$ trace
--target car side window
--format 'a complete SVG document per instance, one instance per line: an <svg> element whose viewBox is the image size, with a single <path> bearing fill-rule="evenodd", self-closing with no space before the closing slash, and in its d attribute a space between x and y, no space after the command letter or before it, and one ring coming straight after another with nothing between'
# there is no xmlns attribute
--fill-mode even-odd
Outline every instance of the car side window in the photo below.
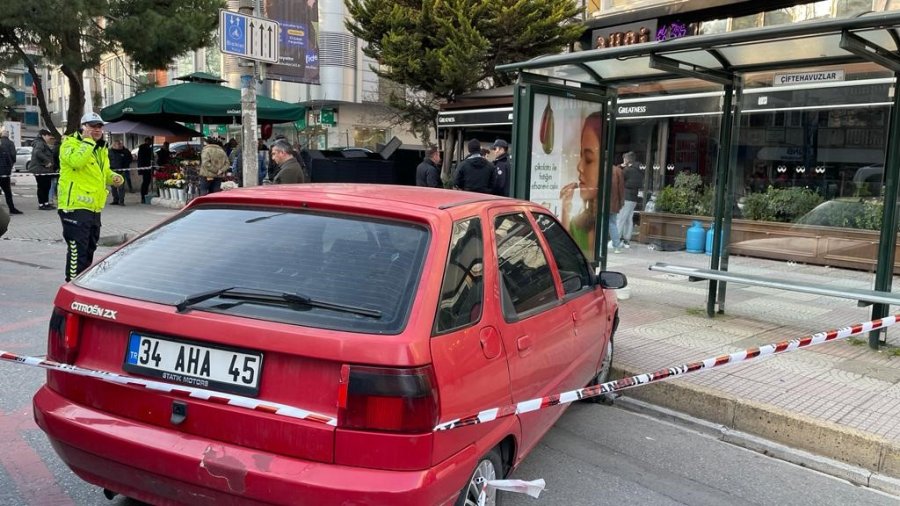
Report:
<svg viewBox="0 0 900 506"><path fill-rule="evenodd" d="M525 214L517 213L496 217L494 227L500 276L503 313L507 320L512 320L528 312L557 300L556 289L548 262L534 229Z"/></svg>
<svg viewBox="0 0 900 506"><path fill-rule="evenodd" d="M534 213L535 219L548 244L553 255L561 278L565 295L575 293L590 285L591 281L590 271L586 259L578 246L556 219L549 215L540 213Z"/></svg>
<svg viewBox="0 0 900 506"><path fill-rule="evenodd" d="M481 317L484 296L483 289L484 260L483 255L483 236L481 228L481 219L471 218L454 223L440 295L435 326L435 333L442 333L457 329L479 321Z"/></svg>

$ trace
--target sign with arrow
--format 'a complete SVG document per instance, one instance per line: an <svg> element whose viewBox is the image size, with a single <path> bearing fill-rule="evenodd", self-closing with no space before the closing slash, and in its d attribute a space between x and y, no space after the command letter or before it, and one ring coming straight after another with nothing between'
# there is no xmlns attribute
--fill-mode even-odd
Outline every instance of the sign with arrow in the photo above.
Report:
<svg viewBox="0 0 900 506"><path fill-rule="evenodd" d="M220 12L219 32L220 48L222 53L230 54L253 60L271 63L277 63L279 58L279 39L280 27L278 23L268 19L255 17L223 9Z"/></svg>

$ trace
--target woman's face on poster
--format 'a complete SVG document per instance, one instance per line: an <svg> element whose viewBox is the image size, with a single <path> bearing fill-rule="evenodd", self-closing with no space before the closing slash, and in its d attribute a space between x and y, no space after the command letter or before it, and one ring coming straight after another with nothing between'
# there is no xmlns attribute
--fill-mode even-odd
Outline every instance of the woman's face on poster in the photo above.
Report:
<svg viewBox="0 0 900 506"><path fill-rule="evenodd" d="M578 165L578 183L580 195L583 200L587 201L596 199L598 194L599 178L600 171L599 166L601 157L600 154L600 140L597 132L588 122L582 130L581 137L581 146L580 157Z"/></svg>

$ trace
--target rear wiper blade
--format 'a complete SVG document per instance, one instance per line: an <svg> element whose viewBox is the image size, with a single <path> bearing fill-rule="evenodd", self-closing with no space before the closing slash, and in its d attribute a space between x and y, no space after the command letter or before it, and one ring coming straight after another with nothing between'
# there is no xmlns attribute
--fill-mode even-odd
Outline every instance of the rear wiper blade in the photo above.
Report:
<svg viewBox="0 0 900 506"><path fill-rule="evenodd" d="M381 318L381 311L344 304L318 300L295 293L270 291L262 289L230 287L204 292L189 296L176 304L176 310L181 313L194 304L216 297L243 301L300 305L359 315L374 318Z"/></svg>
<svg viewBox="0 0 900 506"><path fill-rule="evenodd" d="M180 301L175 305L176 311L180 313L184 312L188 307L206 300L217 297L232 290L236 290L236 287L226 287L194 294L186 297Z"/></svg>

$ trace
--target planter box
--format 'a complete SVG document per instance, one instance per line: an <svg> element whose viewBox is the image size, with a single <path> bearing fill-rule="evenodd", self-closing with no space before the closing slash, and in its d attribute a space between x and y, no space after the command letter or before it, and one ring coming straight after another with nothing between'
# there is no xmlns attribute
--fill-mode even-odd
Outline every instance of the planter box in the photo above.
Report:
<svg viewBox="0 0 900 506"><path fill-rule="evenodd" d="M728 250L732 254L869 271L875 271L880 232L876 231L735 219L732 223L732 230ZM679 244L683 249L687 230L694 220L701 221L707 229L713 218L706 217L660 213L641 213L640 241L644 243L660 243ZM900 262L895 255L894 272L900 275Z"/></svg>

